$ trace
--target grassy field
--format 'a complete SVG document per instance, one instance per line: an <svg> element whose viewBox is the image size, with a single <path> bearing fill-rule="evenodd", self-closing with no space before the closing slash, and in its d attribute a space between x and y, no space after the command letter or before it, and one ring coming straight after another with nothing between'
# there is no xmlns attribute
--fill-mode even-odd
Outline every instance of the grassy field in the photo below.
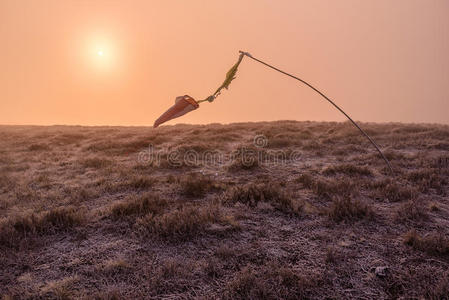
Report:
<svg viewBox="0 0 449 300"><path fill-rule="evenodd" d="M350 123L331 123L280 121L255 123L164 126L155 130L147 127L15 126L0 126L0 293L6 299L46 298L69 299L96 299L149 298L256 299L347 298L370 299L408 298L449 299L449 126L426 124L361 124L384 150L395 171L392 175L375 150Z"/></svg>

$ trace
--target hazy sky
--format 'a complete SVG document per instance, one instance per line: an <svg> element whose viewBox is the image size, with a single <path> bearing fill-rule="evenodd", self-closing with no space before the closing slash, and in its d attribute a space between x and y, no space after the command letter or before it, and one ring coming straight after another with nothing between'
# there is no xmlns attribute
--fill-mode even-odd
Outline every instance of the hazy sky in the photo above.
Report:
<svg viewBox="0 0 449 300"><path fill-rule="evenodd" d="M320 89L341 106L356 120L382 122L388 121L449 123L449 1L423 0L319 0L270 0L184 0L137 1L89 0L0 0L0 124L152 125L155 119L172 104L176 96L188 94L197 99L206 98L221 84L227 71L238 58L238 50L244 50L308 81ZM339 113L310 89L245 57L232 87L211 104L205 103L197 110L168 124L254 121L287 119L304 120L345 120Z"/></svg>

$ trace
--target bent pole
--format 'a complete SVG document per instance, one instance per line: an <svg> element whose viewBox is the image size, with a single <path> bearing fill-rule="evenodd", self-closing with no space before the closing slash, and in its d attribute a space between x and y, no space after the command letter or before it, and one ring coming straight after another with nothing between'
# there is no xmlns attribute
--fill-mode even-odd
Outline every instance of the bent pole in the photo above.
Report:
<svg viewBox="0 0 449 300"><path fill-rule="evenodd" d="M311 88L325 99L343 114L371 143L376 149L379 153L387 165L389 169L392 174L394 173L389 161L384 155L378 146L373 140L356 122L337 105L325 95L313 86L307 82L293 75L279 69L252 56L250 53L242 51L238 51L242 54L262 64L283 74L299 81Z"/></svg>

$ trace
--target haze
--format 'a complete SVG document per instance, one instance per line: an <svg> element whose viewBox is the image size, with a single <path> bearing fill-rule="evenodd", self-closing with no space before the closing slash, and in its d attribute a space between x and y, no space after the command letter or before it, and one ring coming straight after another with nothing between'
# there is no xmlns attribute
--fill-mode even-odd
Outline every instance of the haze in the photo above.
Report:
<svg viewBox="0 0 449 300"><path fill-rule="evenodd" d="M448 123L449 99L449 1L388 1L239 1L235 0L221 1L55 1L31 1L0 0L0 124L149 125L172 104L176 96L188 94L197 99L206 98L221 84L227 71L237 59L239 50L244 50L308 81L320 89L341 106L356 120L380 122L417 122ZM215 102L202 104L200 109L170 123L223 123L283 119L329 121L343 121L344 117L312 91L297 82L245 58L233 83Z"/></svg>

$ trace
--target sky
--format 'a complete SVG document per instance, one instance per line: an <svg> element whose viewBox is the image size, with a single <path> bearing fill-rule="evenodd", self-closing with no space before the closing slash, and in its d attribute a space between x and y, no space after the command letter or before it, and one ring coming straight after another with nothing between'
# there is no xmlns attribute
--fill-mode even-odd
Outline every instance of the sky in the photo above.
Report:
<svg viewBox="0 0 449 300"><path fill-rule="evenodd" d="M449 0L316 0L312 1L288 0L141 0L74 0L0 0L0 124L77 125L149 125L172 104L177 96L187 94L196 99L206 98L221 84L227 71L236 61L240 50L248 51L255 57L270 63L311 83L344 109L353 119L366 122L406 122L449 123ZM245 57L236 78L215 102L201 104L200 108L166 124L185 123L197 124L284 120L343 121L345 117L309 88Z"/></svg>

